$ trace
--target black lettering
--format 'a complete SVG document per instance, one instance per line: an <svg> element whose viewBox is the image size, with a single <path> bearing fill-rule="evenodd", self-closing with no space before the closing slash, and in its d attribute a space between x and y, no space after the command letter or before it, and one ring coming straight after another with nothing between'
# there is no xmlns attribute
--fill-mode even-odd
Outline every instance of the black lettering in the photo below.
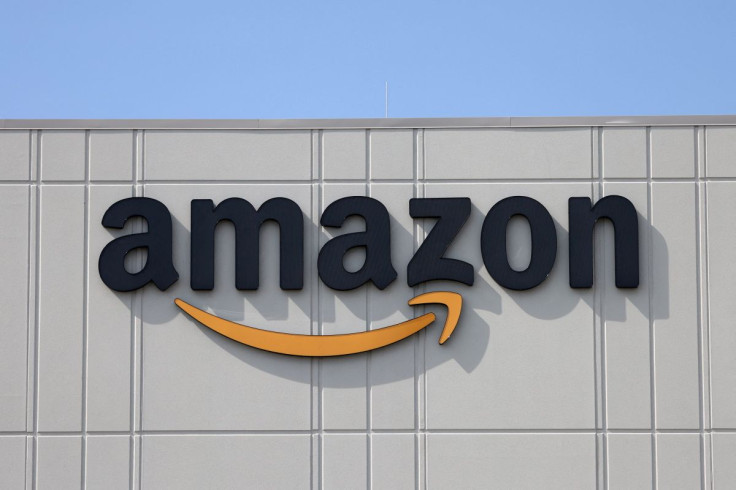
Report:
<svg viewBox="0 0 736 490"><path fill-rule="evenodd" d="M366 232L349 233L332 238L320 250L318 258L318 270L320 278L330 288L341 291L354 289L369 281L382 290L395 280L397 274L391 263L390 250L390 222L387 210L379 201L368 197L353 196L340 199L329 205L321 217L321 224L326 227L340 227L349 216L360 216L365 220ZM356 247L365 247L365 261L361 269L355 272L349 272L344 268L343 261L344 255L351 249Z"/></svg>
<svg viewBox="0 0 736 490"><path fill-rule="evenodd" d="M259 286L260 228L263 223L270 220L277 222L280 230L280 288L286 290L297 290L303 288L303 213L295 202L285 198L274 198L267 201L257 210L247 201L240 198L228 198L215 207L212 200L191 200L191 288L195 290L211 290L214 286L214 273L215 227L222 221L229 221L234 225L236 236L236 289L241 290L256 290Z"/></svg>
<svg viewBox="0 0 736 490"><path fill-rule="evenodd" d="M516 290L526 290L537 286L547 278L555 262L557 247L556 229L551 216L544 206L534 199L523 196L515 196L501 200L492 207L484 221L481 233L481 252L486 269L496 282L506 288ZM529 266L523 271L514 271L508 263L506 231L509 220L517 214L527 219L531 232L532 252Z"/></svg>
<svg viewBox="0 0 736 490"><path fill-rule="evenodd" d="M599 219L608 218L614 226L615 240L615 283L618 288L637 288L639 283L638 215L634 206L628 199L617 195L611 195L601 199L591 208L591 200L586 197L573 197L569 199L569 258L570 256L569 268L570 286L574 288L590 288L593 284L593 233L595 224Z"/></svg>
<svg viewBox="0 0 736 490"><path fill-rule="evenodd" d="M410 200L410 214L412 218L438 218L438 220L410 261L407 268L407 283L411 287L423 282L434 280L450 280L473 286L474 278L474 271L472 265L464 261L443 257L445 253L469 217L471 209L471 203L469 198L416 198Z"/></svg>
<svg viewBox="0 0 736 490"><path fill-rule="evenodd" d="M103 216L102 225L108 228L122 229L129 218L142 216L148 223L148 232L136 233L116 238L106 245L99 257L98 266L100 277L107 286L114 290L123 292L132 291L140 288L152 281L161 290L165 290L178 280L178 274L174 267L172 257L172 228L171 215L164 204L154 199L142 197L134 197L121 200L110 206ZM147 259L142 271L132 274L125 269L124 263L126 254L137 248L147 248Z"/></svg>

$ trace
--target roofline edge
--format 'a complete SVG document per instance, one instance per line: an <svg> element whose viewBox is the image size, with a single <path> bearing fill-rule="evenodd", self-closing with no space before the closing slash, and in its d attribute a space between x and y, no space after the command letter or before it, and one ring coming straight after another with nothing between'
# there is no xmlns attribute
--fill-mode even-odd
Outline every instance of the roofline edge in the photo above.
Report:
<svg viewBox="0 0 736 490"><path fill-rule="evenodd" d="M327 129L403 129L424 128L429 129L450 128L543 128L566 127L612 127L730 125L736 126L736 115L671 115L669 116L591 116L555 117L472 117L450 118L376 118L354 119L0 119L0 129L188 129L230 129L267 130Z"/></svg>

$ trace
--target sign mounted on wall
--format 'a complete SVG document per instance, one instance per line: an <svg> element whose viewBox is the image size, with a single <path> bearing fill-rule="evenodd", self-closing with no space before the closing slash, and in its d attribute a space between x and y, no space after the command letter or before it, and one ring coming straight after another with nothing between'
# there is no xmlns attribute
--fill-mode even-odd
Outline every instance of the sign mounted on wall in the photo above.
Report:
<svg viewBox="0 0 736 490"><path fill-rule="evenodd" d="M212 290L214 286L215 229L223 221L230 221L236 230L235 288L250 292L259 288L259 235L261 226L267 221L277 222L280 230L280 286L283 291L303 289L304 261L304 228L302 211L296 203L285 197L269 199L258 209L242 198L229 198L216 205L209 199L191 200L191 229L190 286L192 290ZM553 268L557 252L557 236L554 221L545 207L531 197L515 196L498 201L488 212L482 225L480 247L484 264L491 277L504 288L521 291L534 288L545 280ZM353 196L337 200L326 208L320 220L321 226L339 228L350 216L360 216L365 222L365 231L339 235L326 242L319 252L317 264L319 277L326 286L339 291L353 290L369 282L382 291L398 277L391 260L390 216L382 203L370 197ZM140 217L146 220L149 230L116 238L106 245L99 257L99 274L104 283L113 290L124 292L133 291L152 283L164 291L179 279L172 257L173 241L171 216L165 204L152 198L136 197L115 202L105 213L102 222L104 227L122 229L129 218ZM570 197L568 204L569 228L569 283L571 288L589 288L593 286L593 232L597 220L609 218L615 229L615 285L620 288L636 288L639 284L638 214L632 203L622 196L612 195L600 199L594 206L588 197ZM371 331L340 335L297 335L258 329L224 320L177 298L176 305L200 323L235 341L268 351L299 356L336 356L368 351L389 345L410 336L434 322L434 314L428 313L408 321ZM408 203L411 218L435 218L436 223L407 265L407 284L411 287L433 280L452 281L472 286L474 281L473 266L464 261L443 256L468 219L471 209L470 198L414 198ZM529 265L525 270L514 270L507 259L507 225L514 216L521 216L529 222L532 250ZM441 303L448 307L448 315L439 341L442 345L451 335L460 317L463 297L453 292L430 292L409 300L410 305ZM138 248L147 249L147 261L140 271L132 273L125 269L125 255ZM351 249L362 248L366 257L361 268L353 273L345 268L343 258Z"/></svg>

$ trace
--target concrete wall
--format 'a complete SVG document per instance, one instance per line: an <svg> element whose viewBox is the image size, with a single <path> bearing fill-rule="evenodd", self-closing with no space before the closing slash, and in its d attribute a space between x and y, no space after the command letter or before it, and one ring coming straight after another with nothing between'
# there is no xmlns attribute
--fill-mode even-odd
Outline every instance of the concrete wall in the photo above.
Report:
<svg viewBox="0 0 736 490"><path fill-rule="evenodd" d="M536 127L465 128L459 123L404 128L262 129L153 129L144 122L121 129L82 129L57 129L75 125L34 123L25 128L0 130L0 312L0 482L8 488L548 488L733 488L736 484L736 266L734 261L736 192L736 127L697 125L575 125L556 127L543 121ZM305 214L305 289L286 293L278 288L277 226L266 225L262 239L261 288L255 293L234 290L233 230L218 229L216 286L212 292L193 292L189 286L189 201L243 196L255 205L280 195L296 201ZM439 327L434 325L405 341L371 353L331 359L296 358L259 351L230 341L194 323L172 304L177 296L224 317L261 328L308 334L332 334L382 327L435 309L412 310L405 302L419 292L441 289L462 292L466 302L459 326L447 344L438 346ZM391 213L392 256L399 278L383 292L369 286L348 292L330 291L316 276L317 251L334 233L318 226L320 212L335 199L364 194L381 200ZM166 203L174 219L174 260L181 279L164 293L151 285L134 293L115 293L103 284L96 269L100 251L113 237L142 228L139 222L121 232L102 228L101 217L113 202L129 196L148 196ZM546 206L557 225L558 251L555 267L545 283L527 292L506 291L491 279L481 260L479 238L483 218L495 201L514 195L529 195ZM581 290L568 287L567 200L572 196L624 195L640 213L641 286L625 291L613 286L613 230L609 224L598 225L595 288ZM443 283L406 287L406 265L432 224L411 220L407 209L410 197L471 197L473 213L447 255L469 261L476 269L475 286ZM527 226L518 218L509 227L511 265L523 267L530 254ZM140 267L143 257L131 257L130 268ZM358 220L346 228L362 229Z"/></svg>

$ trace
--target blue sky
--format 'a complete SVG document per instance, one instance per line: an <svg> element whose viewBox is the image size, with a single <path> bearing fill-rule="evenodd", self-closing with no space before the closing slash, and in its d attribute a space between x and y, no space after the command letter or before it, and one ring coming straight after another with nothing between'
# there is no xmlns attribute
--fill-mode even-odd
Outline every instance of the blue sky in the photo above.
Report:
<svg viewBox="0 0 736 490"><path fill-rule="evenodd" d="M389 84L389 117L416 117L704 114L736 114L736 1L724 1L478 1L250 2L246 1L172 2L140 1L38 2L0 0L0 118L331 118L384 117L384 82Z"/></svg>

